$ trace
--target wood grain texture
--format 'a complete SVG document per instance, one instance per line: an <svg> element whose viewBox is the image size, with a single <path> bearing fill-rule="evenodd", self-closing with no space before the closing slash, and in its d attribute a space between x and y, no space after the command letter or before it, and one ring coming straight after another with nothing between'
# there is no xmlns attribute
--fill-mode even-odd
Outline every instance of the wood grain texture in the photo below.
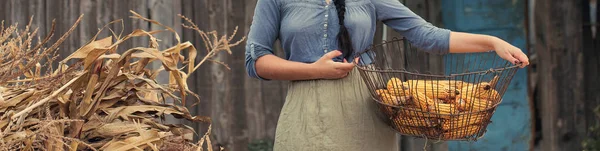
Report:
<svg viewBox="0 0 600 151"><path fill-rule="evenodd" d="M590 0L585 0L582 4L582 8L583 30L582 32L583 36L583 48L584 72L584 76L585 104L585 117L587 122L586 127L592 127L590 126L600 125L600 122L594 114L594 109L600 105L600 94L595 92L600 92L600 73L597 69L600 69L600 51L600 39L597 32L594 37L592 30L593 26L591 26L591 17L590 13L584 13L586 12L590 12ZM600 11L596 10L596 24L600 21ZM600 26L596 25L596 30L596 31L600 30ZM597 4L596 8L600 8L600 3L595 3Z"/></svg>
<svg viewBox="0 0 600 151"><path fill-rule="evenodd" d="M544 76L539 76L539 90L541 111L540 110L542 134L540 145L540 149L546 151L577 150L581 150L581 140L586 134L586 121L583 115L586 106L583 83L584 74L583 67L584 60L582 49L582 21L580 5L582 1L554 1L545 3L536 3L536 33L538 33L535 48L539 58L538 71Z"/></svg>

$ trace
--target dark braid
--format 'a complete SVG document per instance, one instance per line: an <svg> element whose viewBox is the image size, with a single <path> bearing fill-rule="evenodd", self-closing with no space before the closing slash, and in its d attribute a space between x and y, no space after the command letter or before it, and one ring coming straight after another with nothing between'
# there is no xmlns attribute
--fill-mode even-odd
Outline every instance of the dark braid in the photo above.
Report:
<svg viewBox="0 0 600 151"><path fill-rule="evenodd" d="M338 41L339 46L342 52L344 58L349 58L354 51L352 45L349 32L348 31L344 24L345 14L346 11L345 0L335 0L334 4L335 4L338 15L339 20L340 28L339 34L337 35Z"/></svg>

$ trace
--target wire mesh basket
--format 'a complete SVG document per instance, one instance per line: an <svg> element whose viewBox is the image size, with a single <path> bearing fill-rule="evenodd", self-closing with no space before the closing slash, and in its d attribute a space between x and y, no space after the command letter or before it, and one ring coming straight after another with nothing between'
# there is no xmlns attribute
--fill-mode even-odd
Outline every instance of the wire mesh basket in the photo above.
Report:
<svg viewBox="0 0 600 151"><path fill-rule="evenodd" d="M401 134L406 135L441 140L477 140L483 136L495 110L517 70L518 66L502 59L492 52L451 54L432 54L412 48L404 38L395 38L392 40L376 45L356 55L358 62L355 63L374 100L386 117L388 124Z"/></svg>

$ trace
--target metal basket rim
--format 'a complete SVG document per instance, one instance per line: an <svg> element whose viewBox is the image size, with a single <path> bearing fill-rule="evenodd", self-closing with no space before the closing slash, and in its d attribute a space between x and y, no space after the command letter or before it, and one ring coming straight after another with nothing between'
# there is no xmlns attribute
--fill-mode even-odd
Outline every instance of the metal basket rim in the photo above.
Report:
<svg viewBox="0 0 600 151"><path fill-rule="evenodd" d="M500 72L506 70L514 69L519 67L519 65L515 65L507 67L496 68L492 68L487 70L476 71L463 73L457 74L448 74L450 75L442 74L428 74L413 72L408 71L404 70L382 69L367 69L364 67L355 63L355 64L358 70L362 72L366 71L370 72L389 73L401 73L419 76L431 77L442 78L454 78L460 76L470 75L481 74L489 74L495 72Z"/></svg>
<svg viewBox="0 0 600 151"><path fill-rule="evenodd" d="M471 141L475 142L482 138L483 137L487 134L487 126L485 126L486 128L483 133L479 136L474 138L470 138L452 139L434 138L429 138L428 136L424 135L417 135L409 134L398 132L400 134L406 136L410 136L425 139L437 140L448 141ZM396 129L396 127L391 125L388 125L394 129Z"/></svg>
<svg viewBox="0 0 600 151"><path fill-rule="evenodd" d="M421 76L425 76L443 78L453 78L459 76L479 74L486 74L508 70L520 67L521 63L516 64L509 66L502 67L492 68L485 70L481 70L462 73L454 74L426 74L395 69L370 69L364 68L367 66L358 64L359 63L355 61L354 63L357 68L362 71L378 72L389 73L400 73L411 74ZM406 38L399 38L395 37L391 39L393 40L385 40L381 43L379 44L374 44L370 46L366 49L354 55L353 58L356 58L370 51L374 52L373 48L380 47L389 43L397 42L406 40ZM444 54L440 54L440 56L444 56Z"/></svg>

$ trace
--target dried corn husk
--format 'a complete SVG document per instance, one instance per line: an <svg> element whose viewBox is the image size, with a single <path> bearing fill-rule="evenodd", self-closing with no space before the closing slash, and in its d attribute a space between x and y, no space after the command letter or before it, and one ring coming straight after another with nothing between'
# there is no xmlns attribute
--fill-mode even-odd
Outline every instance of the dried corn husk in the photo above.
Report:
<svg viewBox="0 0 600 151"><path fill-rule="evenodd" d="M447 119L451 118L451 115L445 114L437 114L423 111L418 108L416 108L412 109L417 111L415 111L404 109L399 111L400 116L410 117L421 118L438 118Z"/></svg>
<svg viewBox="0 0 600 151"><path fill-rule="evenodd" d="M490 84L486 82L483 82L478 84L466 87L464 87L460 90L461 92L461 96L463 99L468 98L477 98L489 100L495 100L499 99L500 96L498 92L490 86Z"/></svg>
<svg viewBox="0 0 600 151"><path fill-rule="evenodd" d="M379 93L380 99L381 99L383 103L390 105L395 106L407 104L411 103L410 102L410 96L395 96L385 92L380 94Z"/></svg>
<svg viewBox="0 0 600 151"><path fill-rule="evenodd" d="M456 96L460 94L459 90L452 86L443 84L438 84L440 83L439 81L421 80L408 80L404 85L406 86L413 91L417 91L417 92L425 94L427 97L432 98L447 99L451 99L456 98Z"/></svg>
<svg viewBox="0 0 600 151"><path fill-rule="evenodd" d="M409 126L400 126L396 129L401 133L406 135L425 136L435 136L441 133L440 132L438 129L432 128L415 127Z"/></svg>
<svg viewBox="0 0 600 151"><path fill-rule="evenodd" d="M31 40L36 36L37 29L32 30L29 25L18 33L15 26L0 29L0 70L0 148L4 150L129 150L167 150L175 144L188 149L196 148L200 149L205 142L212 151L210 141L210 127L199 143L191 142L195 132L191 127L165 123L159 119L168 115L193 122L211 123L210 117L191 115L184 104L188 95L198 98L198 96L190 91L185 80L202 64L222 51L231 54L230 48L241 43L245 38L233 43L231 36L217 36L216 32L203 32L187 18L180 16L191 25L186 27L197 31L205 41L207 54L199 61L195 60L197 53L196 47L191 42L181 42L177 33L171 28L144 17L132 11L132 18L149 22L163 27L174 34L177 44L161 51L158 47L158 39L154 34L165 31L147 31L135 28L131 34L102 37L94 36L89 42L61 61L55 70L46 65L54 63L56 49L75 28L83 17L78 18L73 27L48 48L44 48L55 31L34 45ZM124 53L117 53L116 48L126 41L137 37L149 37L150 46L127 48ZM168 73L170 79L168 83L158 83L156 79L160 72ZM147 66L153 62L160 62L163 66L158 69L152 69ZM167 99L175 100L175 104L167 103ZM42 73L42 68L48 68L46 72ZM76 64L68 64L72 59ZM98 32L105 31L106 26ZM109 23L116 23L122 20Z"/></svg>
<svg viewBox="0 0 600 151"><path fill-rule="evenodd" d="M477 125L481 125L485 120L489 120L489 118L488 114L484 112L485 113L469 114L464 114L450 118L450 119L443 122L442 127L443 130L448 130L458 128L466 127L474 124Z"/></svg>
<svg viewBox="0 0 600 151"><path fill-rule="evenodd" d="M465 102L465 106L464 110L467 111L482 111L487 109L493 107L493 102L485 99L476 98L472 98L466 97L468 98L464 98Z"/></svg>
<svg viewBox="0 0 600 151"><path fill-rule="evenodd" d="M390 78L392 79L388 80L387 85L386 87L389 93L395 96L407 96L408 94L408 89L406 85L398 78Z"/></svg>
<svg viewBox="0 0 600 151"><path fill-rule="evenodd" d="M454 129L449 130L443 133L443 139L466 139L466 137L472 136L480 132L480 127L476 125L472 125L470 126Z"/></svg>
<svg viewBox="0 0 600 151"><path fill-rule="evenodd" d="M394 120L395 124L400 125L406 126L421 127L434 127L440 124L440 120L435 118L419 118L413 117L397 116Z"/></svg>

